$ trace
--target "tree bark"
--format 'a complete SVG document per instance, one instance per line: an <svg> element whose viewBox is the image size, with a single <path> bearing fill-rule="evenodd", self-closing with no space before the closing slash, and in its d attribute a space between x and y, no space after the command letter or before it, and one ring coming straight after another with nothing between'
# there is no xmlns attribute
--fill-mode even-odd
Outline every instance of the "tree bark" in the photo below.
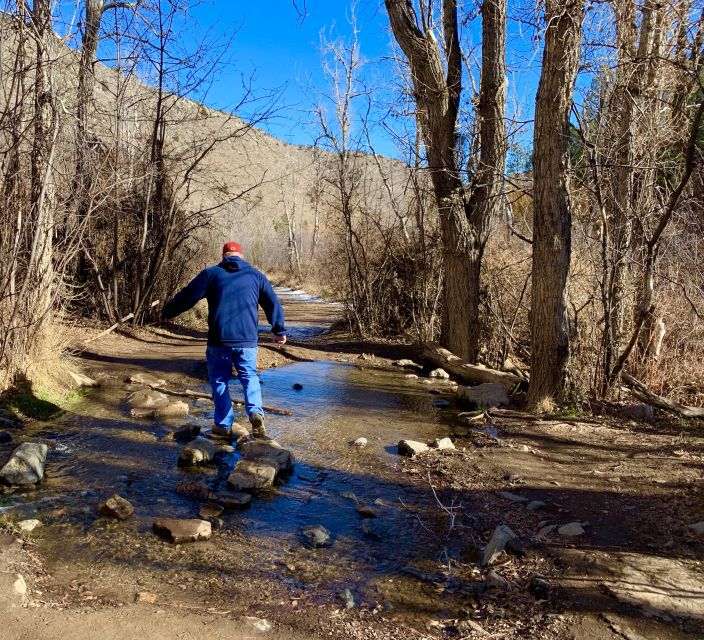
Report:
<svg viewBox="0 0 704 640"><path fill-rule="evenodd" d="M569 168L569 117L580 56L583 12L583 0L570 0L566 2L547 0L545 17L547 25L541 75L536 101L534 140L534 198L532 300L530 318L531 340L531 380L528 397L529 404L534 407L544 400L565 401L570 350L568 317L566 301L571 249L571 205L568 172Z"/></svg>

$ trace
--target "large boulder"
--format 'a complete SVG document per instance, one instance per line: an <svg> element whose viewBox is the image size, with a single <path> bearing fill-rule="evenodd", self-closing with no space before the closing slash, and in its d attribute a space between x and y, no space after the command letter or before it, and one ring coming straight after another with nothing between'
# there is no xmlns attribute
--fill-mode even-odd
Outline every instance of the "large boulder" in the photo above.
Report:
<svg viewBox="0 0 704 640"><path fill-rule="evenodd" d="M268 462L277 467L277 473L290 473L293 469L294 459L292 453L277 442L273 440L251 440L243 443L239 445L239 449L244 459L262 462Z"/></svg>
<svg viewBox="0 0 704 640"><path fill-rule="evenodd" d="M459 386L456 393L458 401L465 403L473 407L496 408L509 405L509 400L505 385L498 383L484 383L474 386Z"/></svg>
<svg viewBox="0 0 704 640"><path fill-rule="evenodd" d="M210 522L198 519L163 519L153 522L153 529L156 534L176 544L201 540L208 540L212 534L212 527Z"/></svg>
<svg viewBox="0 0 704 640"><path fill-rule="evenodd" d="M217 447L212 441L202 437L198 437L183 447L180 453L178 462L182 465L193 465L204 464L212 462L217 452Z"/></svg>
<svg viewBox="0 0 704 640"><path fill-rule="evenodd" d="M44 476L44 469L48 448L45 444L27 442L22 444L14 450L9 459L0 470L0 482L10 485L32 485L41 482Z"/></svg>
<svg viewBox="0 0 704 640"><path fill-rule="evenodd" d="M236 465L233 471L228 478L228 486L233 490L239 492L260 490L269 488L273 486L278 470L278 466L274 463L268 461L244 460L240 460Z"/></svg>

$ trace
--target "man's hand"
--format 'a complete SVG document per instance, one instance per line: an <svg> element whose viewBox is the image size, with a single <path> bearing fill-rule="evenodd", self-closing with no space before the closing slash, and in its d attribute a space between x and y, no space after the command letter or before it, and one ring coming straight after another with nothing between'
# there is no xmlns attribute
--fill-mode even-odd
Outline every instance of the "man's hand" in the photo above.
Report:
<svg viewBox="0 0 704 640"><path fill-rule="evenodd" d="M287 335L281 335L279 336L274 334L273 341L276 344L282 345L286 344L287 339Z"/></svg>

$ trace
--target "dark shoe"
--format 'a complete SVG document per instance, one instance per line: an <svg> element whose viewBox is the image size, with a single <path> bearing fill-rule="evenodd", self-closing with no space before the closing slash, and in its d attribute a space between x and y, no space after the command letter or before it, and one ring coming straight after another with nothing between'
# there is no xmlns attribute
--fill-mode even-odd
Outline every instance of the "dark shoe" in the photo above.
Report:
<svg viewBox="0 0 704 640"><path fill-rule="evenodd" d="M254 439L266 439L266 431L264 423L264 419L262 415L257 413L255 413L250 416L250 420L252 427L252 434Z"/></svg>
<svg viewBox="0 0 704 640"><path fill-rule="evenodd" d="M231 430L218 425L214 425L211 430L211 434L216 437L229 438L232 434Z"/></svg>

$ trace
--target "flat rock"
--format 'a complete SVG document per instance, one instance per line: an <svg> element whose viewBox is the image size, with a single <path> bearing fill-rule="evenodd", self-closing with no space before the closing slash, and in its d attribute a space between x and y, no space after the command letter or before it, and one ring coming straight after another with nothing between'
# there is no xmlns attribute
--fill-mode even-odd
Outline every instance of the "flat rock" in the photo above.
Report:
<svg viewBox="0 0 704 640"><path fill-rule="evenodd" d="M573 522L565 525L561 526L557 529L559 535L566 537L575 537L584 534L584 529L579 522Z"/></svg>
<svg viewBox="0 0 704 640"><path fill-rule="evenodd" d="M314 547L321 547L327 545L331 538L331 534L326 528L321 525L310 525L301 529L301 533L309 544Z"/></svg>
<svg viewBox="0 0 704 640"><path fill-rule="evenodd" d="M115 494L99 505L98 511L101 515L115 518L119 520L125 520L132 516L134 512L134 507L130 502L118 494Z"/></svg>
<svg viewBox="0 0 704 640"><path fill-rule="evenodd" d="M17 525L20 530L27 532L33 532L34 530L42 525L41 521L37 519L27 519L18 522Z"/></svg>
<svg viewBox="0 0 704 640"><path fill-rule="evenodd" d="M424 443L410 440L401 440L398 444L398 452L400 455L412 457L420 453L428 451L429 449L428 445Z"/></svg>
<svg viewBox="0 0 704 640"><path fill-rule="evenodd" d="M440 438L433 441L430 445L433 448L441 450L452 450L456 449L455 445L449 437L443 437L445 438Z"/></svg>
<svg viewBox="0 0 704 640"><path fill-rule="evenodd" d="M459 401L473 407L488 408L506 406L509 404L509 399L504 385L499 383L484 383L474 386L458 386L456 396Z"/></svg>
<svg viewBox="0 0 704 640"><path fill-rule="evenodd" d="M69 375L78 387L88 388L92 388L100 386L99 382L93 379L88 376L81 373L69 371Z"/></svg>
<svg viewBox="0 0 704 640"><path fill-rule="evenodd" d="M223 506L226 509L240 509L248 506L251 502L251 495L243 492L227 491L221 491L223 492L212 493L208 496L211 501Z"/></svg>
<svg viewBox="0 0 704 640"><path fill-rule="evenodd" d="M0 470L0 482L10 485L30 485L40 483L44 476L44 469L48 448L46 444L26 442L18 446L12 453L9 459Z"/></svg>
<svg viewBox="0 0 704 640"><path fill-rule="evenodd" d="M265 462L277 467L277 473L288 473L293 470L294 460L292 453L277 442L273 440L251 440L243 443L239 445L239 449L244 459L250 461Z"/></svg>
<svg viewBox="0 0 704 640"><path fill-rule="evenodd" d="M217 447L212 441L202 437L198 437L183 447L180 452L178 462L182 465L193 465L206 464L212 462L217 452Z"/></svg>
<svg viewBox="0 0 704 640"><path fill-rule="evenodd" d="M209 502L201 505L198 514L200 518L204 519L208 519L212 517L219 517L224 511L224 506L213 502Z"/></svg>
<svg viewBox="0 0 704 640"><path fill-rule="evenodd" d="M429 373L429 377L434 378L448 379L451 377L450 376L444 369L440 368L436 368Z"/></svg>
<svg viewBox="0 0 704 640"><path fill-rule="evenodd" d="M152 387L162 387L166 385L166 380L157 377L148 373L137 373L129 375L126 381L133 384L139 384Z"/></svg>
<svg viewBox="0 0 704 640"><path fill-rule="evenodd" d="M170 400L169 396L161 392L151 389L147 389L134 392L128 396L128 401L131 407L135 409L153 409L165 406L169 404Z"/></svg>
<svg viewBox="0 0 704 640"><path fill-rule="evenodd" d="M178 418L187 416L189 413L189 406L186 402L180 401L171 402L163 407L157 407L154 412L154 417L159 418Z"/></svg>
<svg viewBox="0 0 704 640"><path fill-rule="evenodd" d="M160 519L153 522L153 529L156 534L166 539L175 544L204 540L208 540L212 534L212 527L210 522L198 519Z"/></svg>
<svg viewBox="0 0 704 640"><path fill-rule="evenodd" d="M528 498L511 492L505 491L501 491L497 494L503 498L513 502L528 502Z"/></svg>
<svg viewBox="0 0 704 640"><path fill-rule="evenodd" d="M233 471L228 478L227 482L229 487L233 490L239 492L260 490L269 488L273 486L278 470L278 465L267 460L240 460L236 465Z"/></svg>
<svg viewBox="0 0 704 640"><path fill-rule="evenodd" d="M508 525L498 525L495 530L489 542L485 548L481 560L481 566L488 566L504 551L508 543L519 538Z"/></svg>

